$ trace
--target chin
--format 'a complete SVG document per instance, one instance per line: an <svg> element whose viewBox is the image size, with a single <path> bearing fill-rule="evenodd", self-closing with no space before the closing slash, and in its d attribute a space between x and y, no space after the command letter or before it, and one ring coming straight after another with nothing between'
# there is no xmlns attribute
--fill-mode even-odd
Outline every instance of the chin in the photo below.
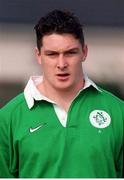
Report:
<svg viewBox="0 0 124 180"><path fill-rule="evenodd" d="M61 84L63 85L55 86L55 89L66 91L73 88L72 87L71 85L67 85Z"/></svg>

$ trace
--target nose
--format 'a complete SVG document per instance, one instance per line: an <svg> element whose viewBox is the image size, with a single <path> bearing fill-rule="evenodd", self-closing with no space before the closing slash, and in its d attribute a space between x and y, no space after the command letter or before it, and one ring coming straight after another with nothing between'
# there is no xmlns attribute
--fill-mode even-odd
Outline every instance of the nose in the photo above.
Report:
<svg viewBox="0 0 124 180"><path fill-rule="evenodd" d="M68 64L65 57L64 58L63 54L60 54L57 61L57 68L58 68L62 70L66 68L67 68Z"/></svg>

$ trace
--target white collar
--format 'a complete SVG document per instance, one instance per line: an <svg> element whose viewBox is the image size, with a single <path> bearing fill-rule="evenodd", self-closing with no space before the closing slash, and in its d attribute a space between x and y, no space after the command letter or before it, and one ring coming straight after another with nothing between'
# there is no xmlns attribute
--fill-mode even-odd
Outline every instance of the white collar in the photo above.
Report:
<svg viewBox="0 0 124 180"><path fill-rule="evenodd" d="M42 82L43 80L43 76L31 76L24 90L24 96L26 100L28 107L30 110L34 105L34 100L38 101L40 100L44 100L54 104L56 104L55 102L49 99L40 92L39 91L36 86ZM88 78L86 74L84 76L85 84L82 90L79 91L81 91L91 86L92 86L99 91L101 91L93 81Z"/></svg>

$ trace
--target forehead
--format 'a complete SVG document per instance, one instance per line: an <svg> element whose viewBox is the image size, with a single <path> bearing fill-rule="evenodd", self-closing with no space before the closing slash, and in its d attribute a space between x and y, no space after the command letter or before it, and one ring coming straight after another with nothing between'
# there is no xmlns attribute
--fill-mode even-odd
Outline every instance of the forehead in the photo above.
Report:
<svg viewBox="0 0 124 180"><path fill-rule="evenodd" d="M80 41L73 36L74 35L68 34L57 34L53 33L55 34L46 35L43 37L42 42L42 47L43 49L58 50L62 50L74 48L78 48L82 46L81 45Z"/></svg>

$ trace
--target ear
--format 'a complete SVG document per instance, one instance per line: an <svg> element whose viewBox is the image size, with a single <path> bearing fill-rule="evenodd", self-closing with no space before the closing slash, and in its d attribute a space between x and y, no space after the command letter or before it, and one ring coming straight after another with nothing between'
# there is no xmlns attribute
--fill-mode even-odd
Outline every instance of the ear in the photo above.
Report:
<svg viewBox="0 0 124 180"><path fill-rule="evenodd" d="M84 45L82 48L83 56L82 61L85 61L86 58L88 53L88 49L87 45Z"/></svg>
<svg viewBox="0 0 124 180"><path fill-rule="evenodd" d="M37 47L35 47L35 55L37 60L40 65L41 63L41 53Z"/></svg>

